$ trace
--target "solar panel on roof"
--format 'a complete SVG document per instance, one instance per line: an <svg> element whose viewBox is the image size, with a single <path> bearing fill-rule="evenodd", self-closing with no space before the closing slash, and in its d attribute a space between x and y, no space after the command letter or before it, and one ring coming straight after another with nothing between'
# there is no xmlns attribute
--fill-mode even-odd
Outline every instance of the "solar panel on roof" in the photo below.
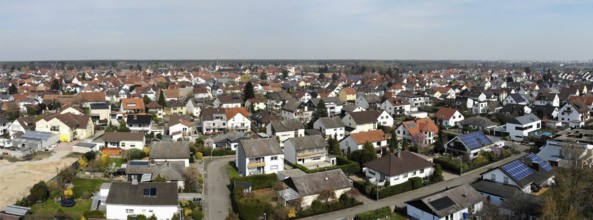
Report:
<svg viewBox="0 0 593 220"><path fill-rule="evenodd" d="M129 165L142 166L147 165L150 163L147 161L132 161L128 162Z"/></svg>
<svg viewBox="0 0 593 220"><path fill-rule="evenodd" d="M510 163L503 166L502 168L512 177L517 180L520 180L532 174L533 172L531 169L521 162L519 161L514 161Z"/></svg>
<svg viewBox="0 0 593 220"><path fill-rule="evenodd" d="M448 197L446 196L441 198L440 198L436 200L429 202L435 209L440 210L447 208L456 204Z"/></svg>
<svg viewBox="0 0 593 220"><path fill-rule="evenodd" d="M475 149L488 145L492 144L492 141L481 132L473 132L475 133L464 134L459 136L460 140L470 149Z"/></svg>
<svg viewBox="0 0 593 220"><path fill-rule="evenodd" d="M538 155L533 154L529 154L527 157L533 162L538 163L540 167L546 171L551 171L552 169L552 168L548 163L537 156Z"/></svg>

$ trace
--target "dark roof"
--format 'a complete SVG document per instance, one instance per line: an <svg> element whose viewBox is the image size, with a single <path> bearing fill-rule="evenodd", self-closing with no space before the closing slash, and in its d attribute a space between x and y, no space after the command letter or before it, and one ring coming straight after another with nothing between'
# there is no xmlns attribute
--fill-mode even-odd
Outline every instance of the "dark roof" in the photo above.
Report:
<svg viewBox="0 0 593 220"><path fill-rule="evenodd" d="M109 142L128 141L143 141L145 137L144 133L132 132L105 132L103 138L105 142Z"/></svg>
<svg viewBox="0 0 593 220"><path fill-rule="evenodd" d="M379 116L382 112L381 111L371 110L370 111L352 112L349 113L349 114L355 122L359 125L364 124L373 123L377 122L377 120Z"/></svg>
<svg viewBox="0 0 593 220"><path fill-rule="evenodd" d="M110 107L110 105L106 103L91 103L90 105L90 109L109 109Z"/></svg>
<svg viewBox="0 0 593 220"><path fill-rule="evenodd" d="M486 127L498 125L487 118L480 116L473 116L475 117L465 118L462 122L461 120L460 124L465 125L477 126Z"/></svg>
<svg viewBox="0 0 593 220"><path fill-rule="evenodd" d="M343 122L340 118L336 117L324 117L317 120L326 128L336 128L345 127L344 123Z"/></svg>
<svg viewBox="0 0 593 220"><path fill-rule="evenodd" d="M528 154L516 160L510 162L499 167L499 169L515 182L518 185L522 188L532 183L539 184L549 179L553 175L552 170L548 171L540 167L542 165L536 165L540 168L536 169L532 160L528 158L535 154ZM527 175L520 179L516 178L516 176L510 174L508 170L504 168L506 166L517 161L524 164L527 168L531 170L530 174Z"/></svg>
<svg viewBox="0 0 593 220"><path fill-rule="evenodd" d="M537 116L533 114L528 114L530 115L526 115L514 118L514 119L507 123L513 124L517 124L521 125L528 124L537 121L541 120L537 117Z"/></svg>
<svg viewBox="0 0 593 220"><path fill-rule="evenodd" d="M178 206L178 188L177 183L151 182L142 182L135 185L129 182L112 182L106 202L108 204L142 205L165 205ZM145 190L154 191L156 195L154 196L145 196Z"/></svg>
<svg viewBox="0 0 593 220"><path fill-rule="evenodd" d="M278 155L283 154L282 148L280 146L276 138L267 138L263 139L256 139L240 140L240 144L247 158L274 155Z"/></svg>
<svg viewBox="0 0 593 220"><path fill-rule="evenodd" d="M296 191L301 196L315 195L320 193L327 189L332 191L340 189L348 188L352 187L352 183L340 168L333 170L315 173L302 176L297 176L288 178L283 181L286 185Z"/></svg>
<svg viewBox="0 0 593 220"><path fill-rule="evenodd" d="M366 167L381 173L387 176L393 176L421 169L432 167L433 165L432 163L408 151L402 151L398 158L397 154L390 153L390 154L366 163L363 165Z"/></svg>
<svg viewBox="0 0 593 220"><path fill-rule="evenodd" d="M363 98L370 104L376 103L380 103L382 101L381 97L378 96L374 94L370 94L368 95L364 95Z"/></svg>
<svg viewBox="0 0 593 220"><path fill-rule="evenodd" d="M501 112L511 114L525 115L525 106L527 105L515 104L506 104L502 107Z"/></svg>
<svg viewBox="0 0 593 220"><path fill-rule="evenodd" d="M202 114L201 116L203 121L207 121L212 120L214 119L214 115L225 115L225 113L224 108L205 108L202 110Z"/></svg>
<svg viewBox="0 0 593 220"><path fill-rule="evenodd" d="M142 124L146 125L150 124L152 119L151 116L152 115L146 115L130 114L132 115L128 115L127 118L126 123L129 124Z"/></svg>
<svg viewBox="0 0 593 220"><path fill-rule="evenodd" d="M271 126L274 132L297 131L296 130L305 128L303 124L300 120L296 119L284 119L286 120L281 120L271 121Z"/></svg>
<svg viewBox="0 0 593 220"><path fill-rule="evenodd" d="M239 103L242 103L242 101L240 97L239 96L221 95L222 96L218 96L217 98L221 104Z"/></svg>
<svg viewBox="0 0 593 220"><path fill-rule="evenodd" d="M286 141L290 142L294 146L297 151L300 150L310 149L315 148L325 147L329 146L328 142L320 135L311 135L313 136L308 136L291 138Z"/></svg>
<svg viewBox="0 0 593 220"><path fill-rule="evenodd" d="M484 196L467 184L465 184L460 186L440 192L418 199L406 202L408 204L424 211L432 214L442 218L443 217L464 209L474 205L484 200Z"/></svg>
<svg viewBox="0 0 593 220"><path fill-rule="evenodd" d="M510 96L510 97L518 103L523 102L527 102L527 100L523 97L524 96L518 93L513 93L508 95Z"/></svg>
<svg viewBox="0 0 593 220"><path fill-rule="evenodd" d="M150 148L150 152L149 157L152 159L189 159L190 155L189 145L193 144L188 141L173 142L165 141L161 141L152 144Z"/></svg>
<svg viewBox="0 0 593 220"><path fill-rule="evenodd" d="M148 161L141 161L129 161L126 166L126 174L150 174L153 180L159 176L171 181L176 180L184 180L183 173L186 164L182 161L154 162L156 163L152 164Z"/></svg>
<svg viewBox="0 0 593 220"><path fill-rule="evenodd" d="M505 184L485 179L479 181L472 184L471 185L473 188L480 192L486 193L491 195L495 195L504 198L511 198L514 194L518 192L523 192L517 187L509 184Z"/></svg>

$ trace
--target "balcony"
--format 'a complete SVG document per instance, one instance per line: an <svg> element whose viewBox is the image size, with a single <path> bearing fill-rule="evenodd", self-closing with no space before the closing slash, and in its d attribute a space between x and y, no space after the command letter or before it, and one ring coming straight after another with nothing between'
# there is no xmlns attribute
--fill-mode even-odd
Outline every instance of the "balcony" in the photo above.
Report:
<svg viewBox="0 0 593 220"><path fill-rule="evenodd" d="M324 151L316 151L314 152L307 152L297 153L297 158L303 158L318 157L322 157L328 154Z"/></svg>
<svg viewBox="0 0 593 220"><path fill-rule="evenodd" d="M263 161L256 161L252 162L249 162L247 166L248 168L261 167L265 166L265 162Z"/></svg>

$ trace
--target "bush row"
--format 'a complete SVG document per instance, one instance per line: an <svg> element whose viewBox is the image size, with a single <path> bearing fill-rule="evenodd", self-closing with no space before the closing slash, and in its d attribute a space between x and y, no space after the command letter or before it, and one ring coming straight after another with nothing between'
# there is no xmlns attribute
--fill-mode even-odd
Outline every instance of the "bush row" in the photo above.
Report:
<svg viewBox="0 0 593 220"><path fill-rule="evenodd" d="M360 171L360 164L356 162L343 157L337 157L336 160L337 166L326 167L313 169L309 169L303 166L298 164L294 164L293 166L307 173L315 173L329 170L340 169L346 174L352 174L356 173Z"/></svg>
<svg viewBox="0 0 593 220"><path fill-rule="evenodd" d="M276 182L277 183L279 181L277 175L274 173L270 174L266 174L256 175L244 177L237 177L231 178L232 181L236 180L250 183L252 187L252 189L259 189L272 188Z"/></svg>
<svg viewBox="0 0 593 220"><path fill-rule="evenodd" d="M302 211L299 213L298 217L301 218L312 216L335 211L344 209L359 205L363 204L362 203L344 194L337 201L332 203L323 203L318 200L313 201L310 208Z"/></svg>
<svg viewBox="0 0 593 220"><path fill-rule="evenodd" d="M364 212L357 214L356 215L354 219L357 220L373 220L380 219L393 215L393 213L390 207L388 206L386 206L381 208Z"/></svg>
<svg viewBox="0 0 593 220"><path fill-rule="evenodd" d="M401 184L396 185L392 186L380 187L378 194L379 199L385 198L405 192L420 188L423 186L423 180L419 177L412 177L407 181ZM373 199L377 199L377 186L368 182L356 181L352 184L356 188L361 192L365 193L368 196Z"/></svg>

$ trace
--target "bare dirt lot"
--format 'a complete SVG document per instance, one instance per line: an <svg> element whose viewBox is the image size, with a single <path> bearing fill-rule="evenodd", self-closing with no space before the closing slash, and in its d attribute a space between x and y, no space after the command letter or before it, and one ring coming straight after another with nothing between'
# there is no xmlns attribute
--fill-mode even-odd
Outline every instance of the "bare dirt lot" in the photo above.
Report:
<svg viewBox="0 0 593 220"><path fill-rule="evenodd" d="M40 181L46 181L52 178L63 168L70 166L77 159L72 157L66 157L72 150L57 149L53 151L51 156L39 160L12 162L5 160L0 160L0 210L3 210L8 205L14 204L16 201L29 194L30 188L36 183Z"/></svg>

